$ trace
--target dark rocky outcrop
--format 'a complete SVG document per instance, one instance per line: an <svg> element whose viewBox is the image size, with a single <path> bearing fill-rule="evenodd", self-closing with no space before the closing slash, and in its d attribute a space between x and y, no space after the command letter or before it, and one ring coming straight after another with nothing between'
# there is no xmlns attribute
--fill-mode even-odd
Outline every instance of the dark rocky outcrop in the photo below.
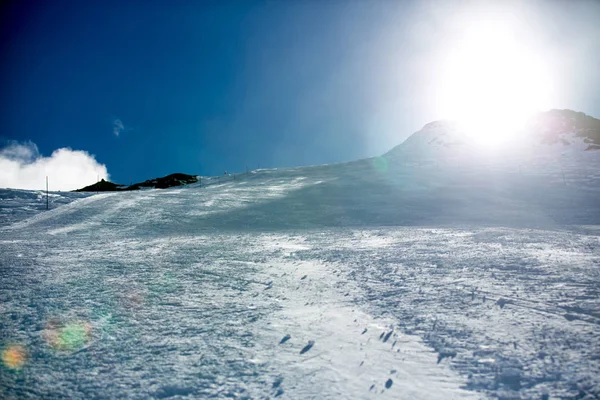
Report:
<svg viewBox="0 0 600 400"><path fill-rule="evenodd" d="M197 182L198 180L196 176L180 173L176 173L163 177L144 181L146 182L137 183L129 187L131 190L135 190L139 189L143 187L152 187L161 189L193 183Z"/></svg>
<svg viewBox="0 0 600 400"><path fill-rule="evenodd" d="M181 173L175 173L167 176L144 181L145 182L136 183L130 186L122 185L103 180L95 184L76 190L76 192L96 192L119 191L139 190L142 188L154 188L163 189L171 187L181 186L187 184L194 183L198 181L197 177L193 175L189 175Z"/></svg>
<svg viewBox="0 0 600 400"><path fill-rule="evenodd" d="M127 186L117 184L109 181L102 180L94 184L85 187L80 189L75 190L75 192L99 192L114 191L125 190Z"/></svg>

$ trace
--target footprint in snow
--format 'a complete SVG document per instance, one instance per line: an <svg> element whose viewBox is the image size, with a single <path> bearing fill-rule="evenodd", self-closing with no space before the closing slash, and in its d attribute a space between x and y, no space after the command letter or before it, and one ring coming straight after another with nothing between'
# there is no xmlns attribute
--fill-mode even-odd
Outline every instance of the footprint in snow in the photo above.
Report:
<svg viewBox="0 0 600 400"><path fill-rule="evenodd" d="M278 377L273 383L272 385L273 389L278 388L281 384L282 383L284 378L282 377Z"/></svg>
<svg viewBox="0 0 600 400"><path fill-rule="evenodd" d="M384 343L388 341L388 340L391 336L393 332L393 330L389 332L384 336L383 341Z"/></svg>
<svg viewBox="0 0 600 400"><path fill-rule="evenodd" d="M386 389L392 388L391 387L393 383L392 379L391 378L387 380L385 384Z"/></svg>
<svg viewBox="0 0 600 400"><path fill-rule="evenodd" d="M502 310L506 304L511 304L510 300L507 300L503 298L499 298L496 303Z"/></svg>
<svg viewBox="0 0 600 400"><path fill-rule="evenodd" d="M563 315L566 320L570 321L577 320L578 318L578 317L572 314L568 314L568 313Z"/></svg>
<svg viewBox="0 0 600 400"><path fill-rule="evenodd" d="M303 354L309 351L313 346L315 342L313 340L309 340L308 344L300 351L300 354Z"/></svg>
<svg viewBox="0 0 600 400"><path fill-rule="evenodd" d="M279 344L283 344L288 341L291 337L291 335L287 334L281 339L281 340Z"/></svg>

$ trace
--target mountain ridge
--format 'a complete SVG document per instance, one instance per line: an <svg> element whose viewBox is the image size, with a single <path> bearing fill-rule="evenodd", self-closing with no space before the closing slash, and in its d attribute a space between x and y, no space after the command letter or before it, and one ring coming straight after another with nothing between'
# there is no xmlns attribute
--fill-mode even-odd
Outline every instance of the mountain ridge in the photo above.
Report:
<svg viewBox="0 0 600 400"><path fill-rule="evenodd" d="M576 144L585 151L600 150L600 120L586 114L568 109L554 109L538 114L529 119L523 128L515 136L515 140L507 150L504 145L501 151L511 153L520 147L531 146L560 145L568 146ZM457 122L450 120L439 120L428 123L420 130L414 133L403 142L390 150L386 155L391 155L408 150L415 153L420 153L427 150L476 147L476 136L469 135L462 129ZM498 150L500 145L492 146L492 150Z"/></svg>
<svg viewBox="0 0 600 400"><path fill-rule="evenodd" d="M163 189L192 183L196 183L198 179L196 175L191 175L180 173L174 173L163 177L155 178L127 186L118 184L102 179L101 181L83 188L75 190L75 192L101 192L124 191L140 190L142 188L154 188Z"/></svg>
<svg viewBox="0 0 600 400"><path fill-rule="evenodd" d="M449 158L462 158L469 161L493 154L492 158L498 161L506 160L502 157L526 157L543 154L549 155L551 160L565 155L565 150L570 150L575 153L586 152L593 153L600 148L600 120L586 114L568 109L554 109L536 114L519 132L518 139L514 145L481 149L473 137L466 134L457 122L450 120L437 120L425 124L422 129L414 133L401 143L382 155L396 163L404 161L419 162L434 159L437 163ZM104 180L74 191L77 192L95 192L139 190L143 188L163 188L175 187L198 182L198 176L179 173L175 173L163 177L151 179L127 186ZM482 161L490 161L484 157Z"/></svg>

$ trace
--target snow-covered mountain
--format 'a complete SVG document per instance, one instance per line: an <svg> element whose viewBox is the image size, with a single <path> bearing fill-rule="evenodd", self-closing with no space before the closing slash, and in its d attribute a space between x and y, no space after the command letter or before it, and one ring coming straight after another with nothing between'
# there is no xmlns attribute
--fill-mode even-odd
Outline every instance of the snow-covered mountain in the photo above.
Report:
<svg viewBox="0 0 600 400"><path fill-rule="evenodd" d="M497 151L475 145L451 122L432 122L411 136L403 143L382 156L345 163L318 166L254 171L248 174L240 174L217 177L202 177L202 186L227 183L231 186L230 191L240 196L235 202L245 206L233 206L227 201L227 214L218 216L219 227L229 226L233 229L241 225L262 228L305 228L347 226L394 226L493 225L531 227L545 227L568 224L600 224L600 150L585 150L594 143L596 119L568 111L549 111L530 123L536 128L522 134L528 139ZM286 193L271 197L268 191L256 199L246 197L245 188L267 186L273 194ZM192 225L215 223L210 212L187 220ZM199 190L200 184L191 183L189 189Z"/></svg>
<svg viewBox="0 0 600 400"><path fill-rule="evenodd" d="M531 120L527 128L533 132L539 142L546 145L557 144L561 144L564 146L575 146L580 150L582 149L586 151L596 150L600 150L600 120L587 115L581 112L577 112L570 110L553 110L540 114Z"/></svg>
<svg viewBox="0 0 600 400"><path fill-rule="evenodd" d="M591 146L595 131L566 123L538 129L542 136L561 139L534 143L523 152L476 153L451 123L433 123L384 156L347 163L288 169L259 170L233 176L215 177L171 189L91 194L52 194L62 205L46 210L42 192L2 190L0 208L5 216L0 231L0 343L4 368L0 368L0 398L332 398L341 399L600 398L600 301L598 295L600 252L600 152L563 143L565 137Z"/></svg>
<svg viewBox="0 0 600 400"><path fill-rule="evenodd" d="M506 143L499 141L502 145L497 144L483 149L477 139L477 135L486 136L485 131L468 134L456 123L452 121L435 121L426 125L419 131L410 136L407 140L386 154L393 157L406 158L417 161L430 158L437 158L443 160L448 158L469 156L474 157L482 153L496 156L501 155L505 158L520 157L533 154L554 154L567 152L571 153L576 152L600 150L600 120L594 118L583 113L570 110L552 110L538 114L530 119L524 128L511 138L510 142Z"/></svg>

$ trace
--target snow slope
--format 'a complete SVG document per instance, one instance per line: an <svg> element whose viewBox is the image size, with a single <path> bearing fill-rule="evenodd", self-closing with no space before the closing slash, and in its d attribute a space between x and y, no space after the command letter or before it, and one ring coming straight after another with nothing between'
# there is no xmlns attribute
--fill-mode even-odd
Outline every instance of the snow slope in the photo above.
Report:
<svg viewBox="0 0 600 400"><path fill-rule="evenodd" d="M521 165L492 157L464 158L458 152L437 158L417 157L405 148L393 150L385 156L343 164L281 170L262 170L243 175L202 180L210 185L191 184L183 188L93 195L26 218L15 216L0 229L0 337L5 367L0 370L0 397L7 398L363 398L445 399L450 398L596 398L600 396L600 212L599 191L600 151L523 159Z"/></svg>
<svg viewBox="0 0 600 400"><path fill-rule="evenodd" d="M0 226L7 225L17 221L34 215L46 209L46 192L41 190L36 191L13 189L0 189ZM89 196L89 194L76 193L70 192L48 192L48 203L49 207L55 208L61 205L70 203L71 201Z"/></svg>

